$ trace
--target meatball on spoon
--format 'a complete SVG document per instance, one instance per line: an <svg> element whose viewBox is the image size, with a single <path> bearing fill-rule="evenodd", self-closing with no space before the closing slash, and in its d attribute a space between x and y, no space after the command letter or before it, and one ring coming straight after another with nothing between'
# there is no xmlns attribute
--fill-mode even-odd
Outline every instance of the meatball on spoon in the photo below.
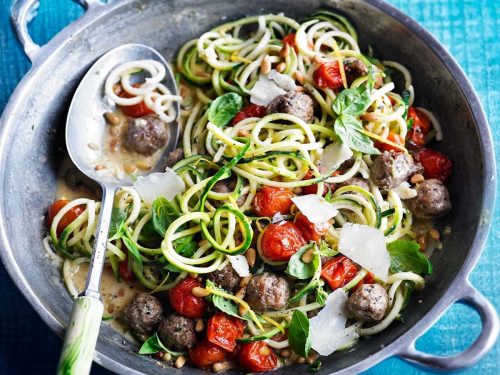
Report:
<svg viewBox="0 0 500 375"><path fill-rule="evenodd" d="M118 65L132 61L152 61L165 67L165 77L162 82L173 94L177 94L177 89L173 75L167 63L158 52L147 46L136 44L127 44L116 48L103 55L90 69L81 82L75 93L69 109L66 127L66 143L70 157L76 166L86 175L100 184L103 190L98 227L85 288L74 302L71 318L66 333L62 352L58 367L58 374L89 373L98 336L103 310L103 304L100 298L100 285L115 193L117 189L134 183L131 176L120 178L114 175L99 173L99 169L93 162L95 154L105 149L103 142L106 126L103 114L108 111L110 105L104 96L104 89L106 78ZM168 154L176 148L179 132L177 120L180 112L178 102L173 102L176 119L165 127L168 133L164 148L158 151L163 154L147 172L164 172Z"/></svg>

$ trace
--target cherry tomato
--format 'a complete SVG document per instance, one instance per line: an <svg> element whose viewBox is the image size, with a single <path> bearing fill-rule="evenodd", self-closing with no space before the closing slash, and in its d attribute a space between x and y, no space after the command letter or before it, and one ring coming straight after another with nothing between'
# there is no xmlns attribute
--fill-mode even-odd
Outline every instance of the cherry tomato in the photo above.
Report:
<svg viewBox="0 0 500 375"><path fill-rule="evenodd" d="M417 153L415 157L416 160L421 163L424 169L424 177L428 179L438 179L444 182L448 179L452 172L453 167L451 161L448 157L441 153L437 151L432 149L424 148Z"/></svg>
<svg viewBox="0 0 500 375"><path fill-rule="evenodd" d="M226 352L218 346L213 344L205 339L200 341L196 346L189 350L189 355L191 360L194 365L198 367L203 368L207 367L215 363L225 360Z"/></svg>
<svg viewBox="0 0 500 375"><path fill-rule="evenodd" d="M321 277L327 282L332 290L334 290L344 286L351 280L354 278L357 273L357 268L355 264L348 258L344 256L338 256L329 260L323 265L321 273Z"/></svg>
<svg viewBox="0 0 500 375"><path fill-rule="evenodd" d="M244 107L243 107L241 111L237 113L235 117L233 118L232 123L234 125L247 118L253 117L257 117L261 118L265 116L267 114L267 110L266 107L253 104L250 104Z"/></svg>
<svg viewBox="0 0 500 375"><path fill-rule="evenodd" d="M284 44L288 44L289 46L294 48L294 49L298 54L298 48L295 41L296 35L295 33L293 33L286 35L282 40L282 41Z"/></svg>
<svg viewBox="0 0 500 375"><path fill-rule="evenodd" d="M239 361L240 365L245 371L252 372L263 372L275 369L278 363L278 358L272 349L263 341L258 341L254 342L248 343L242 346L239 356Z"/></svg>
<svg viewBox="0 0 500 375"><path fill-rule="evenodd" d="M343 87L343 82L338 62L325 62L316 69L313 74L313 78L315 83L318 87L323 89L328 88L335 90Z"/></svg>
<svg viewBox="0 0 500 375"><path fill-rule="evenodd" d="M311 184L313 185L303 186L302 189L302 194L305 195L312 194L316 194L318 191L318 184ZM303 180L308 180L312 179L316 177L313 172L312 170L309 170L304 177ZM328 190L327 184L323 184L323 190L322 195L324 196L327 194Z"/></svg>
<svg viewBox="0 0 500 375"><path fill-rule="evenodd" d="M359 281L357 285L352 288L352 291L355 292L361 285L366 284L372 284L374 281L374 274L370 272L363 278L363 279Z"/></svg>
<svg viewBox="0 0 500 375"><path fill-rule="evenodd" d="M195 287L201 287L201 284L196 280L188 277L184 279L171 289L170 294L170 303L173 309L178 313L186 317L195 319L203 317L205 315L207 308L207 301L203 298L194 296L191 290Z"/></svg>
<svg viewBox="0 0 500 375"><path fill-rule="evenodd" d="M286 221L278 224L270 224L265 230L261 238L261 252L264 257L272 261L288 261L291 257L294 254L303 246L307 243L307 242L297 225L292 222Z"/></svg>
<svg viewBox="0 0 500 375"><path fill-rule="evenodd" d="M126 282L130 282L135 281L135 276L129 263L128 259L125 260L120 262L119 263L119 274L122 280Z"/></svg>
<svg viewBox="0 0 500 375"><path fill-rule="evenodd" d="M273 217L276 213L287 214L289 211L293 204L292 199L294 195L292 190L288 189L264 186L256 193L253 204L255 213L260 216L266 216Z"/></svg>
<svg viewBox="0 0 500 375"><path fill-rule="evenodd" d="M402 152L402 150L391 145L383 142L375 142L375 147L381 151L387 151ZM387 137L387 140L399 145L404 146L404 141L402 137L398 134L391 131L389 131L389 133Z"/></svg>
<svg viewBox="0 0 500 375"><path fill-rule="evenodd" d="M57 226L57 235L60 235L64 229L76 219L85 209L85 206L80 205L70 209L66 214L62 217ZM47 217L47 225L50 230L50 226L51 227L54 217L58 214L61 209L69 203L69 201L65 199L61 199L56 201L49 207Z"/></svg>
<svg viewBox="0 0 500 375"><path fill-rule="evenodd" d="M297 226L300 230L307 241L312 241L319 242L322 236L324 236L332 224L330 220L325 222L317 223L312 223L306 216L299 212L296 216L294 221Z"/></svg>
<svg viewBox="0 0 500 375"><path fill-rule="evenodd" d="M126 106L120 106L121 111L127 116L137 118L153 113L153 111L146 105L144 101L142 101L139 103L134 105ZM118 96L125 98L130 98L135 97L122 89ZM133 84L132 87L139 87L141 84Z"/></svg>
<svg viewBox="0 0 500 375"><path fill-rule="evenodd" d="M425 143L425 138L427 134L428 134L432 127L430 121L424 113L418 110L411 106L408 111L408 120L413 120L412 126L407 135L407 141L410 146L418 148L422 147Z"/></svg>
<svg viewBox="0 0 500 375"><path fill-rule="evenodd" d="M235 340L243 335L244 327L243 323L239 318L231 317L223 313L216 313L208 319L207 328L207 337L208 341L230 352L234 352L237 342Z"/></svg>

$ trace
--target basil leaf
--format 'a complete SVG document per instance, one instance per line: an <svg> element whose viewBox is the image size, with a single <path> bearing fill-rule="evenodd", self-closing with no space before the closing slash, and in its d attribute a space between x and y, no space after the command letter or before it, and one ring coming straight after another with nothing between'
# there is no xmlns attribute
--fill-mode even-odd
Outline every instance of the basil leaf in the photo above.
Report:
<svg viewBox="0 0 500 375"><path fill-rule="evenodd" d="M133 241L125 235L125 236L122 237L123 242L129 251L129 252L132 256L131 260L138 266L138 270L141 274L143 270L143 265L141 255L138 248L137 247Z"/></svg>
<svg viewBox="0 0 500 375"><path fill-rule="evenodd" d="M177 219L179 215L176 209L165 197L159 197L154 200L152 207L152 217L153 225L155 229L161 236L165 236L165 232L172 222Z"/></svg>
<svg viewBox="0 0 500 375"><path fill-rule="evenodd" d="M338 116L343 115L358 116L365 112L366 108L371 102L370 91L367 87L359 86L360 87L349 89L345 89L337 96L332 105L332 108Z"/></svg>
<svg viewBox="0 0 500 375"><path fill-rule="evenodd" d="M406 307L412 294L413 294L415 287L415 283L411 281L407 280L406 280L402 283L404 287L403 295L404 299L403 301L402 310Z"/></svg>
<svg viewBox="0 0 500 375"><path fill-rule="evenodd" d="M150 338L145 341L139 350L139 354L147 355L148 354L154 354L158 352L166 352L170 354L175 357L186 354L186 352L178 352L172 351L165 347L155 332Z"/></svg>
<svg viewBox="0 0 500 375"><path fill-rule="evenodd" d="M210 294L207 298L209 301L213 303L215 307L229 315L242 319L244 319L238 313L238 309L235 303L220 296L214 294ZM206 286L210 288L215 290L224 291L224 290L218 287L212 282L210 280L206 280Z"/></svg>
<svg viewBox="0 0 500 375"><path fill-rule="evenodd" d="M294 310L292 317L291 323L288 330L288 338L290 346L298 355L306 357L309 353L311 346L311 335L309 321L307 317L302 311L298 310Z"/></svg>
<svg viewBox="0 0 500 375"><path fill-rule="evenodd" d="M227 93L221 96L220 96L211 103L208 112L208 120L219 127L223 127L227 125L235 116L241 109L243 105L243 101L241 96L235 93Z"/></svg>
<svg viewBox="0 0 500 375"><path fill-rule="evenodd" d="M122 235L125 230L125 221L127 216L126 212L118 207L113 207L112 212L110 224L109 233L108 231L109 240L113 240L118 239Z"/></svg>
<svg viewBox="0 0 500 375"><path fill-rule="evenodd" d="M391 263L390 270L395 273L400 272L412 272L423 275L426 274L432 274L433 268L431 263L425 255L420 251L420 247L415 241L398 240L388 244L387 248L391 257Z"/></svg>
<svg viewBox="0 0 500 375"><path fill-rule="evenodd" d="M321 360L318 358L316 358L313 363L306 367L309 372L317 372L321 369L322 365Z"/></svg>
<svg viewBox="0 0 500 375"><path fill-rule="evenodd" d="M189 258L193 256L195 252L198 248L198 245L196 241L194 241L194 236L190 235L191 236L185 236L177 239L173 241L174 246L177 253L185 257Z"/></svg>
<svg viewBox="0 0 500 375"><path fill-rule="evenodd" d="M320 243L319 250L319 255L323 257L331 257L336 256L339 252L332 249L326 242L327 241L322 240Z"/></svg>
<svg viewBox="0 0 500 375"><path fill-rule="evenodd" d="M363 129L361 121L352 115L347 115L341 114L336 120L334 124L334 130L341 140L352 149L368 154L378 154L381 152L373 146L373 143L369 137L363 133Z"/></svg>
<svg viewBox="0 0 500 375"><path fill-rule="evenodd" d="M312 244L308 244L304 246L291 257L288 263L287 269L284 271L289 275L294 277L298 279L307 279L313 277L316 270L319 266L320 258L316 250L310 263L305 263L302 261L302 257L305 252L315 247L315 243Z"/></svg>
<svg viewBox="0 0 500 375"><path fill-rule="evenodd" d="M409 90L404 90L401 95L405 105L405 110L403 116L404 119L407 119L407 116L409 108L409 100L411 95Z"/></svg>
<svg viewBox="0 0 500 375"><path fill-rule="evenodd" d="M321 305L324 306L326 302L326 300L329 294L323 289L323 283L320 283L316 290L316 302Z"/></svg>

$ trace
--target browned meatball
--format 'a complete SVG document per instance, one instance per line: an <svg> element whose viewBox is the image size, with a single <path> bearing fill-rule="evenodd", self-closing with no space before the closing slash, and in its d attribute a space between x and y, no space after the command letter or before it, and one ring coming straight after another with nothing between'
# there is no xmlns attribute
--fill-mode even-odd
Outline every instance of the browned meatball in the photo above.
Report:
<svg viewBox="0 0 500 375"><path fill-rule="evenodd" d="M253 277L247 286L245 299L252 308L258 310L279 310L287 305L290 293L290 288L286 279L271 273L266 272L264 273Z"/></svg>
<svg viewBox="0 0 500 375"><path fill-rule="evenodd" d="M170 152L168 155L166 163L166 167L172 168L176 163L183 159L184 155L183 149L181 148L176 148L175 150Z"/></svg>
<svg viewBox="0 0 500 375"><path fill-rule="evenodd" d="M268 105L267 108L267 113L284 113L293 115L298 117L307 123L312 123L314 116L314 103L311 97L301 92L291 91L286 94L275 97Z"/></svg>
<svg viewBox="0 0 500 375"><path fill-rule="evenodd" d="M349 297L347 305L352 314L358 318L369 321L380 321L385 315L388 305L389 298L385 289L380 284L363 284Z"/></svg>
<svg viewBox="0 0 500 375"><path fill-rule="evenodd" d="M148 156L155 152L166 144L168 137L164 122L155 116L151 115L135 119L130 119L126 137L126 144L128 148L141 154Z"/></svg>
<svg viewBox="0 0 500 375"><path fill-rule="evenodd" d="M207 277L208 279L218 286L228 291L233 292L238 288L241 279L237 272L234 269L231 264L227 264L222 270L217 270L208 274Z"/></svg>
<svg viewBox="0 0 500 375"><path fill-rule="evenodd" d="M449 197L448 191L444 184L439 180L435 179L430 179L424 181L416 186L417 195L416 197L405 201L406 205L415 217L422 219L434 219L446 215L451 210L452 206Z"/></svg>
<svg viewBox="0 0 500 375"><path fill-rule="evenodd" d="M344 63L344 68L348 85L350 85L356 79L369 73L368 68L362 61L358 59L353 58L351 59L347 59ZM383 79L380 74L380 69L374 65L372 65L375 73L379 73L376 76L374 86L375 88L379 88L383 83Z"/></svg>
<svg viewBox="0 0 500 375"><path fill-rule="evenodd" d="M172 314L161 320L158 330L158 335L161 341L167 348L175 350L182 350L192 348L196 343L197 339L195 329L195 324L194 320L177 314Z"/></svg>
<svg viewBox="0 0 500 375"><path fill-rule="evenodd" d="M382 154L376 157L370 169L370 174L373 181L377 186L383 189L391 189L399 186L403 182L407 180L410 176L416 173L420 173L423 169L419 163L415 164L411 156L407 154L400 152L384 151Z"/></svg>
<svg viewBox="0 0 500 375"><path fill-rule="evenodd" d="M139 293L134 296L132 301L127 305L120 318L120 321L131 328L135 332L140 334L149 335L153 333L162 319L163 308L159 300L155 297L146 293Z"/></svg>
<svg viewBox="0 0 500 375"><path fill-rule="evenodd" d="M368 181L365 179L358 177L353 177L348 180L339 184L338 185L339 188L352 185L360 187L368 191L370 191L370 187Z"/></svg>

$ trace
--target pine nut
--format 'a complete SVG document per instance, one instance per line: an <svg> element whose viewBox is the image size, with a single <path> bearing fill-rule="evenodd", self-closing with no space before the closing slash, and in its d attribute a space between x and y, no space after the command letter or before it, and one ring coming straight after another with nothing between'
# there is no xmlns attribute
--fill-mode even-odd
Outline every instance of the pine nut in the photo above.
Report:
<svg viewBox="0 0 500 375"><path fill-rule="evenodd" d="M286 64L282 62L283 63L281 63L276 66L276 70L278 73L282 73L286 68Z"/></svg>
<svg viewBox="0 0 500 375"><path fill-rule="evenodd" d="M296 86L296 87L295 91L298 92L304 92L305 90L303 86Z"/></svg>
<svg viewBox="0 0 500 375"><path fill-rule="evenodd" d="M301 194L302 193L302 189L301 187L297 187L293 189L293 193L297 195Z"/></svg>
<svg viewBox="0 0 500 375"><path fill-rule="evenodd" d="M417 242L420 246L420 251L422 251L422 252L426 250L427 241L425 235L418 235L416 239Z"/></svg>
<svg viewBox="0 0 500 375"><path fill-rule="evenodd" d="M176 368L180 368L183 367L186 362L186 360L184 356L178 356L174 364Z"/></svg>
<svg viewBox="0 0 500 375"><path fill-rule="evenodd" d="M262 346L259 350L259 353L266 356L271 354L271 352L270 348L266 345Z"/></svg>
<svg viewBox="0 0 500 375"><path fill-rule="evenodd" d="M124 167L124 171L129 175L131 175L133 174L137 171L137 167L133 164L127 164L129 163L125 164L124 163L123 169Z"/></svg>
<svg viewBox="0 0 500 375"><path fill-rule="evenodd" d="M312 259L313 259L313 255L314 249L311 248L304 253L301 258L302 262L307 264L311 263Z"/></svg>
<svg viewBox="0 0 500 375"><path fill-rule="evenodd" d="M87 146L91 149L97 151L101 148L95 143L89 143Z"/></svg>
<svg viewBox="0 0 500 375"><path fill-rule="evenodd" d="M167 352L163 353L163 354L161 358L164 362L170 362L172 358L171 354Z"/></svg>
<svg viewBox="0 0 500 375"><path fill-rule="evenodd" d="M246 293L246 288L242 288L240 289L239 289L237 293L236 292L235 297L242 299L245 297Z"/></svg>
<svg viewBox="0 0 500 375"><path fill-rule="evenodd" d="M195 331L198 332L202 332L204 330L205 326L204 321L202 319L198 319L195 326Z"/></svg>
<svg viewBox="0 0 500 375"><path fill-rule="evenodd" d="M271 63L267 54L263 59L260 66L260 70L262 74L268 74L271 70Z"/></svg>
<svg viewBox="0 0 500 375"><path fill-rule="evenodd" d="M246 251L245 256L250 267L254 267L256 258L256 253L255 249L251 248L250 248Z"/></svg>
<svg viewBox="0 0 500 375"><path fill-rule="evenodd" d="M151 169L151 165L150 164L145 162L140 161L136 163L136 165L139 169L143 170L147 170Z"/></svg>
<svg viewBox="0 0 500 375"><path fill-rule="evenodd" d="M306 359L307 364L311 364L316 360L317 356L316 354L312 353L308 355L307 360Z"/></svg>
<svg viewBox="0 0 500 375"><path fill-rule="evenodd" d="M96 165L94 169L97 171L106 169L107 168L103 165L101 164L97 164L99 165Z"/></svg>
<svg viewBox="0 0 500 375"><path fill-rule="evenodd" d="M281 50L280 51L280 56L283 58L285 58L289 56L290 54L290 47L288 43L284 43L284 44Z"/></svg>
<svg viewBox="0 0 500 375"><path fill-rule="evenodd" d="M411 177L410 181L413 185L414 184L420 183L424 181L424 176L421 174L415 174Z"/></svg>
<svg viewBox="0 0 500 375"><path fill-rule="evenodd" d="M207 297L210 293L204 288L200 287L194 287L191 292L195 297L203 298Z"/></svg>
<svg viewBox="0 0 500 375"><path fill-rule="evenodd" d="M115 136L119 136L121 134L121 130L120 127L116 127L117 126L113 127L110 127L109 130L110 135Z"/></svg>
<svg viewBox="0 0 500 375"><path fill-rule="evenodd" d="M429 234L432 239L436 241L439 241L440 239L440 235L439 231L433 228L429 230Z"/></svg>
<svg viewBox="0 0 500 375"><path fill-rule="evenodd" d="M291 352L290 349L283 349L280 353L281 357L285 358L289 358L291 356Z"/></svg>
<svg viewBox="0 0 500 375"><path fill-rule="evenodd" d="M215 372L222 372L231 369L231 364L228 362L217 362L219 363L214 363L212 366L212 371Z"/></svg>
<svg viewBox="0 0 500 375"><path fill-rule="evenodd" d="M198 274L191 272L190 274L189 272L189 277L193 279L196 279L198 276Z"/></svg>
<svg viewBox="0 0 500 375"><path fill-rule="evenodd" d="M115 113L111 112L106 112L104 115L105 119L109 124L114 126L119 125L121 121L119 117Z"/></svg>
<svg viewBox="0 0 500 375"><path fill-rule="evenodd" d="M238 131L238 136L242 137L246 137L246 138L250 137L250 135L249 131L245 129L242 129Z"/></svg>
<svg viewBox="0 0 500 375"><path fill-rule="evenodd" d="M240 287L242 288L247 286L250 281L252 277L252 275L248 275L250 276L247 276L241 279L240 283L239 284Z"/></svg>
<svg viewBox="0 0 500 375"><path fill-rule="evenodd" d="M116 152L120 149L121 145L121 144L120 140L116 139L113 139L110 143L109 148L110 146L110 151L114 153L115 152Z"/></svg>
<svg viewBox="0 0 500 375"><path fill-rule="evenodd" d="M303 74L299 71L296 71L294 74L295 80L301 85L305 84L304 83L304 78Z"/></svg>
<svg viewBox="0 0 500 375"><path fill-rule="evenodd" d="M300 364L304 364L306 362L306 358L302 357L298 357L296 361L296 363Z"/></svg>
<svg viewBox="0 0 500 375"><path fill-rule="evenodd" d="M245 306L241 305L239 305L238 310L240 316L244 316L248 311Z"/></svg>
<svg viewBox="0 0 500 375"><path fill-rule="evenodd" d="M324 60L323 59L320 55L314 55L312 59L312 60L315 64L319 64L319 65L323 64Z"/></svg>

